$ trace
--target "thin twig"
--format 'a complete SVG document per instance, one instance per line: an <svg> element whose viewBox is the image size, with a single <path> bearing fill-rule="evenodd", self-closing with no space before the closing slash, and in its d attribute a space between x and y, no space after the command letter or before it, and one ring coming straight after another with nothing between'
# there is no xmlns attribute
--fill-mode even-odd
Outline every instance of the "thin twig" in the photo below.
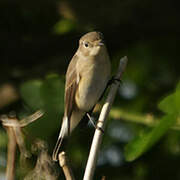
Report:
<svg viewBox="0 0 180 180"><path fill-rule="evenodd" d="M102 139L103 131L101 130L104 130L106 121L108 115L113 102L118 88L120 82L116 81L116 83L113 83L110 90L107 98L102 108L101 113L98 120L97 124L97 128L95 132L89 155L88 161L86 167L84 176L83 180L92 180L93 178L95 168L97 160L98 151L99 151ZM126 67L128 59L126 58L128 57L123 57L120 61L118 71L115 77L115 79L116 79L120 80L123 73Z"/></svg>
<svg viewBox="0 0 180 180"><path fill-rule="evenodd" d="M66 154L64 151L60 153L59 156L59 163L63 170L64 174L66 178L66 180L75 180L72 170L70 167L70 165L67 158Z"/></svg>
<svg viewBox="0 0 180 180"><path fill-rule="evenodd" d="M160 120L161 119L154 116L154 115L150 113L144 114L129 112L126 111L118 108L113 108L112 110L111 108L110 117L113 119L121 119L123 121L131 122L140 124L145 125L151 127L153 127L157 125ZM177 117L176 124L170 128L173 130L179 131L180 129L180 117Z"/></svg>
<svg viewBox="0 0 180 180"><path fill-rule="evenodd" d="M39 110L37 111L31 115L27 117L24 118L24 119L16 121L6 118L5 119L1 117L1 121L2 121L4 126L17 127L24 127L40 118L41 117L43 116L44 112L41 110Z"/></svg>
<svg viewBox="0 0 180 180"><path fill-rule="evenodd" d="M15 172L15 160L16 148L16 144L18 144L21 153L21 157L26 158L30 156L30 154L27 150L25 145L24 136L21 128L36 120L42 116L43 114L43 110L42 112L41 110L36 112L32 115L27 117L20 121L17 119L15 114L12 115L14 116L9 116L5 115L1 116L0 119L1 120L3 125L7 131L9 141L8 142L8 154L7 161L6 176L7 180L14 180Z"/></svg>
<svg viewBox="0 0 180 180"><path fill-rule="evenodd" d="M6 179L9 180L14 180L15 178L15 163L16 147L16 139L14 133L13 128L9 127L6 127L7 132L8 136L8 147L7 162L6 175ZM11 120L13 120L12 118Z"/></svg>
<svg viewBox="0 0 180 180"><path fill-rule="evenodd" d="M21 128L28 125L29 124L33 122L39 118L44 114L42 110L39 110L33 114L19 121L15 116L13 118L9 118L8 116L1 117L1 121L2 121L4 127L8 127L12 129L14 134L15 142L18 144L20 152L21 152L21 157L22 157L26 158L30 156L30 153L27 151L24 140L24 136Z"/></svg>

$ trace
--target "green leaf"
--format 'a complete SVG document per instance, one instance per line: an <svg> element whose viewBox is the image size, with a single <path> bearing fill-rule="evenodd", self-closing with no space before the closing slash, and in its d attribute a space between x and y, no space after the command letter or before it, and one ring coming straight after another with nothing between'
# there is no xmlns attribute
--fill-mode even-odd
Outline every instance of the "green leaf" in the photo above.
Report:
<svg viewBox="0 0 180 180"><path fill-rule="evenodd" d="M63 115L64 103L63 104L64 96L64 83L57 74L51 74L46 77L45 80L41 81L33 80L35 81L29 81L23 84L21 88L22 97L30 107L34 110L36 110L42 108L45 112L45 114L41 118L30 124L26 127L26 130L32 134L33 136L41 138L46 139L52 135L60 126L60 123Z"/></svg>
<svg viewBox="0 0 180 180"><path fill-rule="evenodd" d="M146 152L148 150L156 143L160 140L160 139L168 130L176 121L177 117L177 115L172 114L166 116L161 119L158 125L149 132L145 132L139 137L138 137L126 145L125 150L125 157L127 161L132 161L136 159Z"/></svg>
<svg viewBox="0 0 180 180"><path fill-rule="evenodd" d="M58 34L63 34L68 33L76 29L76 24L73 20L67 19L63 19L59 21L59 23L58 21L54 27L54 32Z"/></svg>
<svg viewBox="0 0 180 180"><path fill-rule="evenodd" d="M179 85L177 85L175 93L172 94L166 97L160 102L158 106L159 108L159 109L168 114L172 114L174 113L179 114L180 112L180 107L179 109L180 105L180 83L177 84Z"/></svg>
<svg viewBox="0 0 180 180"><path fill-rule="evenodd" d="M39 109L43 107L43 103L40 93L40 89L42 85L43 84L41 80L32 80L27 82L26 82L21 85L20 89L20 93L22 98L27 104L29 106L33 109L31 110L35 110Z"/></svg>
<svg viewBox="0 0 180 180"><path fill-rule="evenodd" d="M176 88L176 91L180 91L180 82L178 82L178 84Z"/></svg>
<svg viewBox="0 0 180 180"><path fill-rule="evenodd" d="M165 113L170 113L170 114L174 113L175 109L175 105L176 107L175 102L174 94L172 94L166 97L160 102L158 106L160 110L164 112Z"/></svg>
<svg viewBox="0 0 180 180"><path fill-rule="evenodd" d="M169 128L175 124L178 117L180 113L180 82L177 86L175 93L172 94L166 97L160 102L158 106L160 110L161 110L167 114L163 117L161 119L157 126L152 129L151 131L147 132L147 131L142 133L141 136L140 136L136 138L131 142L126 145L125 150L125 157L127 161L132 161L138 158L139 157L151 148L154 144L158 142L163 135L169 130Z"/></svg>
<svg viewBox="0 0 180 180"><path fill-rule="evenodd" d="M177 86L176 91L174 96L176 108L177 113L180 115L180 82Z"/></svg>
<svg viewBox="0 0 180 180"><path fill-rule="evenodd" d="M64 82L61 81L59 76L56 74L50 74L52 75L48 75L42 85L40 90L42 99L43 99L44 103L44 108L46 111L57 112L63 112L64 102L63 104L64 96Z"/></svg>

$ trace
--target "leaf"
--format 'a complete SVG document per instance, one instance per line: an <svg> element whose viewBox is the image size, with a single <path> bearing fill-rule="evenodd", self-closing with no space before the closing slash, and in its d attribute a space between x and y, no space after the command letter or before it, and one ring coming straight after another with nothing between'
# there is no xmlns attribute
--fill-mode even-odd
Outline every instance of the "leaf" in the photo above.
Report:
<svg viewBox="0 0 180 180"><path fill-rule="evenodd" d="M178 82L176 89L176 91L180 91L180 82Z"/></svg>
<svg viewBox="0 0 180 180"><path fill-rule="evenodd" d="M27 104L29 106L34 110L35 110L39 109L43 107L43 101L40 94L40 89L42 85L43 84L41 80L33 80L26 82L21 85L20 89L20 93L22 98Z"/></svg>
<svg viewBox="0 0 180 180"><path fill-rule="evenodd" d="M61 81L59 76L56 74L52 74L47 76L40 89L42 100L43 98L44 103L44 107L46 111L60 112L61 110L61 114L63 112L64 102L63 104L64 96L64 82Z"/></svg>
<svg viewBox="0 0 180 180"><path fill-rule="evenodd" d="M175 100L176 110L179 115L180 115L180 83L178 83L175 94L174 98Z"/></svg>
<svg viewBox="0 0 180 180"><path fill-rule="evenodd" d="M126 145L125 150L125 157L127 161L132 161L138 158L139 157L151 148L154 144L158 142L163 135L165 135L165 134L171 126L175 124L180 111L180 82L177 86L175 93L172 94L166 97L160 102L158 106L160 110L161 110L168 115L163 116L157 126L153 128L150 132L146 132L142 133L142 135L136 138L131 142Z"/></svg>
<svg viewBox="0 0 180 180"><path fill-rule="evenodd" d="M180 107L179 109L180 105L180 83L177 84L179 85L177 85L175 93L172 94L166 97L160 102L158 106L159 108L159 109L168 114L174 114L172 113L180 114Z"/></svg>
<svg viewBox="0 0 180 180"><path fill-rule="evenodd" d="M67 19L63 19L59 21L59 23L58 21L54 27L54 32L58 34L63 34L68 33L76 29L76 24L73 20Z"/></svg>
<svg viewBox="0 0 180 180"><path fill-rule="evenodd" d="M60 128L60 124L63 114L63 109L64 105L63 101L64 97L64 83L57 74L51 74L46 77L45 80L41 81L35 80L24 83L21 88L21 94L23 98L30 107L34 110L36 110L42 108L45 112L45 113L42 118L41 118L34 122L30 124L26 127L26 130L32 134L33 136L45 139L53 135L52 134L58 129L56 128Z"/></svg>
<svg viewBox="0 0 180 180"><path fill-rule="evenodd" d="M160 102L158 106L161 111L164 111L162 112L169 114L167 113L171 114L174 113L175 109L175 105L176 107L175 102L174 94L172 94L166 97Z"/></svg>
<svg viewBox="0 0 180 180"><path fill-rule="evenodd" d="M148 150L156 143L160 140L160 139L167 131L176 121L177 117L175 114L170 114L172 115L167 115L162 118L159 123L154 129L149 132L147 132L143 133L140 137L138 137L126 145L125 150L125 157L127 161L132 161L136 159L146 152Z"/></svg>

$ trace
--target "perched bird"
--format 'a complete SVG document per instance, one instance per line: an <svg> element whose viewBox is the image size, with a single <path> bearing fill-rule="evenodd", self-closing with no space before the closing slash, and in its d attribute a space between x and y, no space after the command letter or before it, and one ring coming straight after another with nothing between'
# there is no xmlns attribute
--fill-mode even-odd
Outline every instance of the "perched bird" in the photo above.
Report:
<svg viewBox="0 0 180 180"><path fill-rule="evenodd" d="M65 107L63 119L61 128L57 142L52 155L53 160L56 161L58 160L58 154L63 141L70 135L72 131L89 111L91 111L102 95L105 89L110 78L111 66L109 56L105 45L103 39L102 33L98 32L89 32L80 38L79 42L79 46L68 67L66 75L65 92Z"/></svg>

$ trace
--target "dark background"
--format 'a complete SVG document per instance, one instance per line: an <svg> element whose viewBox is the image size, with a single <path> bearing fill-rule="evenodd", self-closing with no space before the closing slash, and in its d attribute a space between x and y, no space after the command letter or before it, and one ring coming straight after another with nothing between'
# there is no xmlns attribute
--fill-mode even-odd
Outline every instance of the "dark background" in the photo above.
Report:
<svg viewBox="0 0 180 180"><path fill-rule="evenodd" d="M117 67L120 58L126 55L129 60L127 68L123 78L123 82L117 94L113 108L128 113L138 113L141 115L152 114L156 117L160 117L162 113L156 106L163 98L174 90L180 77L179 69L180 69L179 57L180 43L180 20L179 1L131 0L92 1L73 0L75 1L39 0L24 1L20 0L0 0L0 99L0 114L8 113L12 110L16 111L18 117L24 116L30 114L41 107L37 105L41 100L34 102L33 99L35 93L31 83L37 81L43 84L44 90L43 97L49 114L43 119L33 125L26 132L28 137L35 138L40 138L48 142L49 153L51 154L57 137L63 110L63 92L64 76L69 62L78 47L78 41L81 36L87 32L95 30L101 31L105 37L106 43L112 62L112 74L115 74ZM138 159L132 162L126 162L123 155L124 146L137 134L147 126L127 121L120 120L120 115L115 119L112 113L110 116L101 151L95 175L95 179L101 179L102 175L105 175L107 179L117 180L121 179L125 180L134 179L132 180L180 179L179 162L180 164L180 135L179 131L169 131L159 143ZM86 127L74 133L70 146L69 155L72 162L73 169L76 177L82 177L84 170L93 133L93 128ZM0 144L0 174L3 177L4 170L6 166L6 151L7 139L4 128L0 126L0 135L2 140ZM9 87L14 92L7 95L2 94L3 87L7 93ZM23 172L17 171L17 179L23 179ZM17 162L20 156L17 153ZM62 172L60 172L61 179L63 177ZM33 102L28 102L31 97ZM16 168L19 169L19 163Z"/></svg>

